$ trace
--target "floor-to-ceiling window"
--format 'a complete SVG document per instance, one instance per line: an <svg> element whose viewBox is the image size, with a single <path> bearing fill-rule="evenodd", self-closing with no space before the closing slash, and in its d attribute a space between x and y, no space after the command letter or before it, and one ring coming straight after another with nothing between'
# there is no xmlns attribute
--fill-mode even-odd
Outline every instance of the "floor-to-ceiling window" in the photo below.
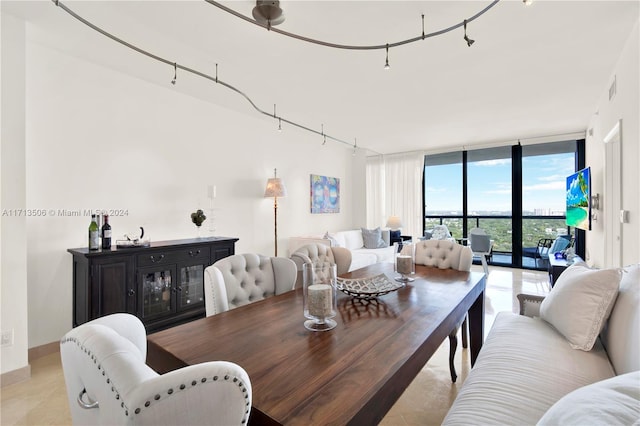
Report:
<svg viewBox="0 0 640 426"><path fill-rule="evenodd" d="M491 263L501 265L542 269L546 268L545 261L524 255L543 238L553 239L560 235L573 233L565 224L565 178L574 171L576 166L577 140L570 141L520 146L508 146L425 156L424 192L425 214L425 229L430 229L436 224L446 224L454 237L460 239L467 236L470 229L479 227L489 234L494 242Z"/></svg>
<svg viewBox="0 0 640 426"><path fill-rule="evenodd" d="M512 163L511 146L467 151L467 232L474 227L482 228L490 237L493 242L493 250L492 263L497 264L511 265L511 256L501 253L512 253Z"/></svg>
<svg viewBox="0 0 640 426"><path fill-rule="evenodd" d="M458 238L462 238L463 234L463 152L458 152L426 156L425 161L425 172L424 176L425 184L425 229L431 229L435 224L446 224L452 235Z"/></svg>
<svg viewBox="0 0 640 426"><path fill-rule="evenodd" d="M526 145L522 147L522 240L523 254L526 247L535 247L543 240L553 240L560 235L569 235L572 230L567 227L565 220L566 198L566 177L575 171L575 161L576 145L575 141L533 145ZM522 259L523 267L546 267L546 259L539 259L524 255Z"/></svg>

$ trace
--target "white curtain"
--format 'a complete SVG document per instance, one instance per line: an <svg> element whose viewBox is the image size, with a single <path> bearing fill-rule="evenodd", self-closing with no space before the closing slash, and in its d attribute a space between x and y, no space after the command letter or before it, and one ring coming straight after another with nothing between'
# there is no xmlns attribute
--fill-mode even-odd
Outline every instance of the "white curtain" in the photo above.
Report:
<svg viewBox="0 0 640 426"><path fill-rule="evenodd" d="M396 215L402 220L402 234L417 237L422 235L423 224L422 209L422 183L424 167L424 152L411 152L405 153L367 157L366 172L366 183L367 227L372 228L379 226L384 227L389 216Z"/></svg>

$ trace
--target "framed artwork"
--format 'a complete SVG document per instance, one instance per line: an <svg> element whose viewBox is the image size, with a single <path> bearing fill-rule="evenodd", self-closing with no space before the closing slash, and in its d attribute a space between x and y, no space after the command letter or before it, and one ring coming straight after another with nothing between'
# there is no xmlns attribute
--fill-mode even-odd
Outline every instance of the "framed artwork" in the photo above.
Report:
<svg viewBox="0 0 640 426"><path fill-rule="evenodd" d="M340 179L336 178L310 174L310 200L311 212L312 214L321 213L339 213L340 209Z"/></svg>

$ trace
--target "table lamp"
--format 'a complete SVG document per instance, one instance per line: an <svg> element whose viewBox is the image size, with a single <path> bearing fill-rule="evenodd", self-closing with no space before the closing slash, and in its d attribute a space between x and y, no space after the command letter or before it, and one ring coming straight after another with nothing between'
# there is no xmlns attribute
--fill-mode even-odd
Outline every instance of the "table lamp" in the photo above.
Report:
<svg viewBox="0 0 640 426"><path fill-rule="evenodd" d="M402 224L401 220L398 216L394 215L393 215L389 217L387 221L386 226L392 230L398 230L402 228Z"/></svg>

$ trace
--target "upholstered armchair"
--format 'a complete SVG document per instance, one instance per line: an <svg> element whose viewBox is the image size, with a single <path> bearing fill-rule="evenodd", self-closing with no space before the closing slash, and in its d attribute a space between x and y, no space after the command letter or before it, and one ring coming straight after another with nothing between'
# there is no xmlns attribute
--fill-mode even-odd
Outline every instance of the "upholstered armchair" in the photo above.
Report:
<svg viewBox="0 0 640 426"><path fill-rule="evenodd" d="M160 375L146 365L147 340L144 326L138 318L130 314L121 313L105 316L79 326L70 331L61 339L60 348L63 369L73 425L200 425L204 424L237 425L246 424L249 417L252 400L251 384L246 371L236 364L224 361L207 362L183 368Z"/></svg>
<svg viewBox="0 0 640 426"><path fill-rule="evenodd" d="M418 264L435 267L442 269L453 269L461 271L470 271L472 263L473 255L470 247L461 245L448 240L422 240L417 243L415 249L415 262ZM457 337L457 331L462 325L462 339L463 347L467 348L467 320L465 316L462 322L455 327L449 335L450 347L449 365L452 381L456 383L457 377L454 364L453 363L458 344Z"/></svg>
<svg viewBox="0 0 640 426"><path fill-rule="evenodd" d="M297 288L302 286L302 272L303 264L307 263L316 264L324 262L328 262L336 265L338 275L343 274L348 272L350 268L352 259L352 255L350 250L342 247L332 247L322 244L308 244L299 248L291 255L291 259L296 265L297 271L297 275L295 287Z"/></svg>
<svg viewBox="0 0 640 426"><path fill-rule="evenodd" d="M288 258L271 257L250 253L230 256L219 260L204 270L205 301L206 315L209 316L276 295L293 290L296 279L296 264Z"/></svg>

